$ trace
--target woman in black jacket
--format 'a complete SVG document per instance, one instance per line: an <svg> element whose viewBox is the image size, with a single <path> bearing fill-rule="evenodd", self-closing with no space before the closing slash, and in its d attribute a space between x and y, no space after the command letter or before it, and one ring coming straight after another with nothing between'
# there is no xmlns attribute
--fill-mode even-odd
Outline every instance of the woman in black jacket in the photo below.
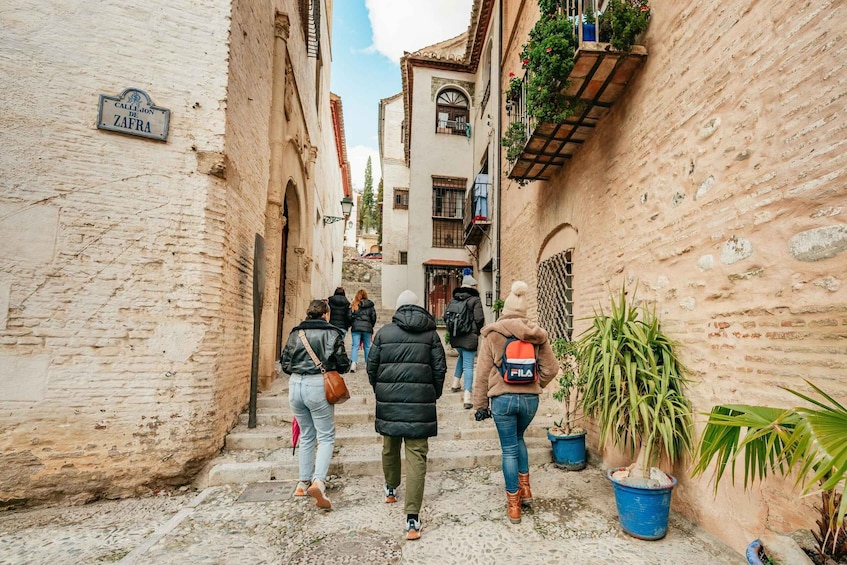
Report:
<svg viewBox="0 0 847 565"><path fill-rule="evenodd" d="M352 353L351 358L352 362L351 367L351 372L355 372L357 365L359 344L362 343L364 351L364 361L367 361L371 347L371 339L377 318L374 303L368 299L368 295L366 289L360 289L356 294L351 305L351 329Z"/></svg>
<svg viewBox="0 0 847 565"><path fill-rule="evenodd" d="M346 296L344 288L339 286L335 290L333 295L328 298L328 303L330 307L330 314L329 323L342 330L344 336L351 324L351 316L350 303Z"/></svg>
<svg viewBox="0 0 847 565"><path fill-rule="evenodd" d="M328 323L329 307L325 300L312 300L307 310L307 318L291 331L280 359L283 371L289 375L289 405L300 426L299 453L299 480L293 496L313 496L319 508L330 509L331 504L325 493L325 481L334 446L335 432L334 406L328 403L326 399L322 372L313 361L302 340L304 336L325 370L344 373L349 370L350 362L345 349L341 330Z"/></svg>
<svg viewBox="0 0 847 565"><path fill-rule="evenodd" d="M372 350L367 359L367 374L376 396L375 430L384 437L382 459L387 504L396 502L396 490L401 478L400 446L405 443L406 479L405 503L407 540L419 539L421 527L419 516L424 490L429 437L437 436L437 420L436 401L442 393L446 369L446 359L441 340L437 333L435 320L431 314L417 304L417 296L407 289L398 298L396 311L391 322L382 327L375 337Z"/></svg>

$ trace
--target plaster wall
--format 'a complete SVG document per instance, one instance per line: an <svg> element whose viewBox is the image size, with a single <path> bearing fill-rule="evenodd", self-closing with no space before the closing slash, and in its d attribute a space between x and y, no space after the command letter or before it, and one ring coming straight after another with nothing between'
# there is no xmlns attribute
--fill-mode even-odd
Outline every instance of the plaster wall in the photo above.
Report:
<svg viewBox="0 0 847 565"><path fill-rule="evenodd" d="M843 132L847 124L847 99L843 96L846 65L841 43L847 7L836 1L789 5L773 0L681 4L667 0L654 0L645 43L650 56L623 96L571 162L547 182L535 182L523 188L504 181L502 213L503 289L518 277L532 284L539 257L559 250L544 248L548 236L567 223L579 233L574 253L576 334L586 328L586 319L598 304L608 305L608 291L625 283L638 300L654 304L666 331L682 343L681 353L693 380L688 392L697 414L697 433L703 428L703 413L717 403L750 403L793 407L798 401L779 386L808 390L803 379L809 379L843 402L847 392L844 369L847 298L844 275L847 270L847 157ZM740 551L767 528L785 533L813 524L812 503L783 481L770 480L747 493L725 481L715 498L708 476L691 481L687 462L674 470L680 482L673 506ZM504 75L519 68L518 52L534 19L535 2L506 2L507 38L518 25L504 62ZM606 453L606 464L620 463L622 456ZM530 316L535 316L535 293L530 298Z"/></svg>

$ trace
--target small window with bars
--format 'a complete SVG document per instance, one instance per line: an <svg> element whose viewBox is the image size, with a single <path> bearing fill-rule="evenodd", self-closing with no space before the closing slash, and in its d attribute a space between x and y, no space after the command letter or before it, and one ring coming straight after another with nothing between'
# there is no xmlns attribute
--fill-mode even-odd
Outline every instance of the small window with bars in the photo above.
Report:
<svg viewBox="0 0 847 565"><path fill-rule="evenodd" d="M407 210L409 205L409 189L401 189L395 188L394 190L393 209L403 209Z"/></svg>
<svg viewBox="0 0 847 565"><path fill-rule="evenodd" d="M573 339L573 263L572 254L574 250L570 249L559 253L541 262L537 269L538 307L539 324L547 330L551 339L562 338L569 340Z"/></svg>
<svg viewBox="0 0 847 565"><path fill-rule="evenodd" d="M408 255L407 251L400 251L399 254L399 264L402 265L407 265L408 263Z"/></svg>

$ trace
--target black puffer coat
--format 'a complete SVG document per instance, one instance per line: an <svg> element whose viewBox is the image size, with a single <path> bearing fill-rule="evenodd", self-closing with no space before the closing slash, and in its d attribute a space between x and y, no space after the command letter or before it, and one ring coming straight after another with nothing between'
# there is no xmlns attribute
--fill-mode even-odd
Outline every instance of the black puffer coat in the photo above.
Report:
<svg viewBox="0 0 847 565"><path fill-rule="evenodd" d="M485 324L484 312L478 291L474 288L470 287L459 287L454 289L452 295L454 300L467 300L467 306L473 313L474 324L475 328L472 333L459 336L450 336L450 346L454 348L460 348L471 351L477 351L480 331Z"/></svg>
<svg viewBox="0 0 847 565"><path fill-rule="evenodd" d="M357 310L352 311L352 315L351 332L373 333L375 324L377 319L374 302L368 299L362 299Z"/></svg>
<svg viewBox="0 0 847 565"><path fill-rule="evenodd" d="M339 329L322 319L306 319L299 325L292 329L280 358L282 369L286 374L317 374L321 372L317 367L306 350L299 336L299 330L304 330L308 341L312 349L323 365L326 370L335 370L342 374L347 372L350 367L350 361L345 349L342 333Z"/></svg>
<svg viewBox="0 0 847 565"><path fill-rule="evenodd" d="M375 430L381 435L410 438L421 438L437 436L437 422L436 401L442 393L446 369L446 359L441 340L437 333L435 320L427 311L417 305L406 305L400 307L393 316L392 322L382 327L374 338L367 362L368 377L376 397L376 411Z"/></svg>
<svg viewBox="0 0 847 565"><path fill-rule="evenodd" d="M328 303L330 307L330 318L329 323L345 331L351 326L351 320L350 301L343 295L333 295L328 298Z"/></svg>

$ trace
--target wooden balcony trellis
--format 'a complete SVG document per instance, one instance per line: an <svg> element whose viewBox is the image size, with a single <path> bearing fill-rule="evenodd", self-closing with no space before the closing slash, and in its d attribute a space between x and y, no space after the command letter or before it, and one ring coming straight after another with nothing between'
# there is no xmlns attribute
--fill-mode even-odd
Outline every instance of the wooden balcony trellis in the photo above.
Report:
<svg viewBox="0 0 847 565"><path fill-rule="evenodd" d="M524 180L546 180L567 162L590 136L597 124L624 92L628 84L647 56L646 47L634 44L630 53L615 50L609 43L591 42L582 42L576 51L574 67L568 78L568 85L564 94L576 96L586 102L584 109L561 123L535 122L526 113L524 88L521 99L512 103L510 115L513 121L521 121L526 125L527 141L522 151L510 166L509 178Z"/></svg>

